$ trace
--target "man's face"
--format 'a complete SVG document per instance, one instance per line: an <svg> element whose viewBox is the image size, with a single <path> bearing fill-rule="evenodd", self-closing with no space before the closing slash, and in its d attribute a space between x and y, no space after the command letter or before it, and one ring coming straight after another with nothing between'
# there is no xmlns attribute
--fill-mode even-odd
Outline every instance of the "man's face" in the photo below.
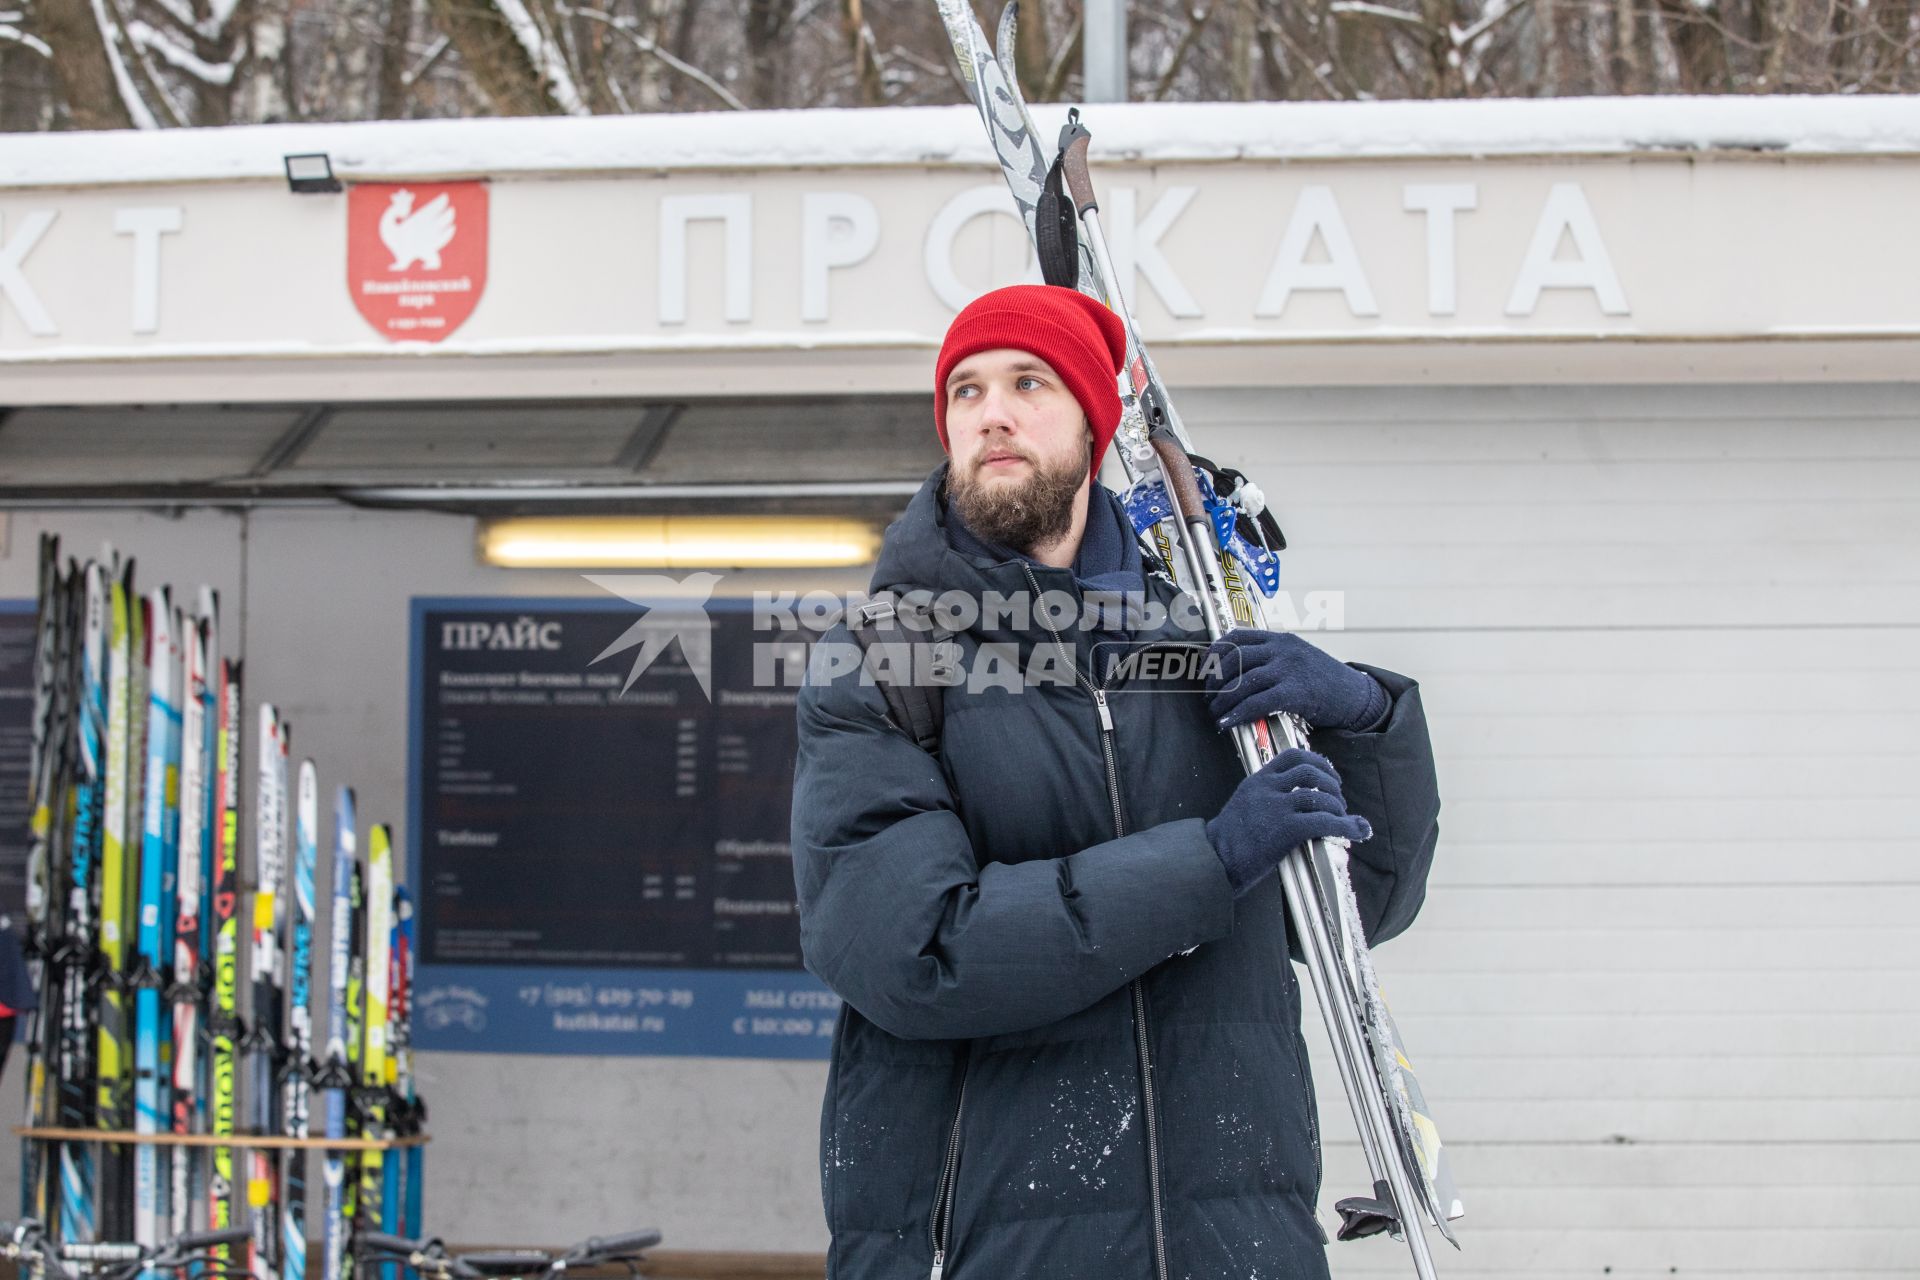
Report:
<svg viewBox="0 0 1920 1280"><path fill-rule="evenodd" d="M1003 347L965 357L952 371L944 388L950 457L949 492L970 529L991 541L1025 549L1064 535L1090 476L1091 436L1081 406L1052 367L1033 353Z"/></svg>

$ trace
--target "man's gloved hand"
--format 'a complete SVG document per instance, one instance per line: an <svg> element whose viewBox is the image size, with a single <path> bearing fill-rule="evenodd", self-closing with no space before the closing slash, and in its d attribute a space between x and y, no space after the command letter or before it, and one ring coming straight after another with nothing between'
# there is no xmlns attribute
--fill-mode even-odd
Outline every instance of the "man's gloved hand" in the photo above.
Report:
<svg viewBox="0 0 1920 1280"><path fill-rule="evenodd" d="M1221 658L1218 675L1208 677L1207 690L1213 715L1222 728L1252 722L1280 712L1294 712L1315 728L1361 730L1373 726L1390 707L1391 697L1375 678L1332 657L1296 634L1240 628L1215 641L1208 652Z"/></svg>
<svg viewBox="0 0 1920 1280"><path fill-rule="evenodd" d="M1218 816L1206 824L1205 832L1225 868L1237 898L1260 882L1295 848L1314 838L1340 837L1355 843L1369 839L1373 831L1365 818L1347 814L1339 777L1328 759L1304 749L1288 747L1239 784Z"/></svg>

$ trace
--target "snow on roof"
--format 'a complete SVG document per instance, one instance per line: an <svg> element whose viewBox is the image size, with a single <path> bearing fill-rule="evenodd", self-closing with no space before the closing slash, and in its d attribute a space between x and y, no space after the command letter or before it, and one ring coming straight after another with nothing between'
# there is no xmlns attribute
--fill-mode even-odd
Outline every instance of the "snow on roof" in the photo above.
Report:
<svg viewBox="0 0 1920 1280"><path fill-rule="evenodd" d="M972 107L934 107L244 126L161 130L0 135L0 188L284 180L282 160L289 153L326 152L343 179L381 179L714 169L987 166L992 163L983 129ZM1083 109L1098 159L1109 161L1349 160L1734 152L1797 155L1920 155L1920 97L1729 96L1305 103L1096 104ZM1064 120L1065 106L1035 106L1036 124L1048 138Z"/></svg>

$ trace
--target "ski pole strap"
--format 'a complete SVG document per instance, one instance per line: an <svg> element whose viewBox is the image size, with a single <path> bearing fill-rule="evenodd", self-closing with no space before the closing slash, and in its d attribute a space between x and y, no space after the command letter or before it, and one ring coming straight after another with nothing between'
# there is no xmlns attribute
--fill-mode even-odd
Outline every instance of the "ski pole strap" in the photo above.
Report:
<svg viewBox="0 0 1920 1280"><path fill-rule="evenodd" d="M1079 276L1078 220L1072 206L1063 193L1063 156L1056 159L1049 170L1036 206L1034 228L1037 255L1045 284L1058 287L1077 288Z"/></svg>
<svg viewBox="0 0 1920 1280"><path fill-rule="evenodd" d="M1090 208L1096 208L1087 172L1086 157L1091 134L1080 122L1078 109L1070 109L1068 123L1062 128L1056 153L1036 204L1034 226L1036 249L1045 283L1068 288L1080 288L1079 219Z"/></svg>
<svg viewBox="0 0 1920 1280"><path fill-rule="evenodd" d="M927 622L911 634L902 622L898 601L892 592L881 592L848 616L849 631L862 649L864 671L881 690L894 724L929 755L938 756L944 710L941 687L933 682L950 647L952 634Z"/></svg>

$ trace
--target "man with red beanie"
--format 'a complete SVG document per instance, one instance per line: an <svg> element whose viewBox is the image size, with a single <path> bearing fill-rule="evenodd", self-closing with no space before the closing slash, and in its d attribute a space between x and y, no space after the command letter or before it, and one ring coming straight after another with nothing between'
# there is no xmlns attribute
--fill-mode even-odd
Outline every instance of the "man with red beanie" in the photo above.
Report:
<svg viewBox="0 0 1920 1280"><path fill-rule="evenodd" d="M1309 838L1346 839L1367 936L1376 944L1406 928L1419 908L1437 835L1438 792L1417 685L1394 672L1341 663L1295 635L1238 630L1213 647L1235 679L1168 682L1128 655L1208 640L1096 471L1119 423L1124 329L1103 305L1070 289L1019 285L986 294L955 317L935 364L935 426L947 455L887 534L872 586L892 600L932 597L950 674L924 696L940 709L931 742L920 716L900 716L872 666L821 661L853 643L845 626L824 637L801 697L791 836L806 965L843 999L822 1115L821 1162L832 1280L1229 1280L1322 1280L1327 1273L1318 1209L1319 1141L1278 863ZM1320 752L1288 751L1246 778L1223 728L1282 709L1305 716ZM1133 602L1118 614L1092 606L1096 595Z"/></svg>

